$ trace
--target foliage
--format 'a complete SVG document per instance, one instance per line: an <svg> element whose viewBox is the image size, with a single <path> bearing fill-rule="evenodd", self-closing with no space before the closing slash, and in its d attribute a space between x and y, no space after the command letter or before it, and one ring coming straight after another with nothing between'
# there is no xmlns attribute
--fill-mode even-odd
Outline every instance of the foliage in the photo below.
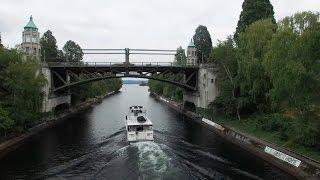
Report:
<svg viewBox="0 0 320 180"><path fill-rule="evenodd" d="M4 109L1 105L0 107L0 134L4 133L5 132L9 129L13 129L12 128L15 122L11 118L8 110Z"/></svg>
<svg viewBox="0 0 320 180"><path fill-rule="evenodd" d="M166 83L159 81L153 80L149 80L149 88L150 92L156 93L156 94L164 96L171 99L179 102L183 100L183 91L181 88L177 87L174 85L167 83Z"/></svg>
<svg viewBox="0 0 320 180"><path fill-rule="evenodd" d="M280 108L285 111L287 107L296 112L299 112L301 116L303 113L307 113L316 102L320 86L319 77L319 72L320 66L319 62L320 56L320 22L314 19L319 19L319 15L304 12L285 19L279 24L279 29L272 39L269 44L268 51L263 64L271 80L272 86L269 94L273 104L273 108Z"/></svg>
<svg viewBox="0 0 320 180"><path fill-rule="evenodd" d="M0 79L2 83L1 85L7 92L6 96L0 98L1 103L0 112L2 118L0 124L0 128L2 132L5 131L10 130L13 126L23 128L26 124L35 122L39 117L40 113L42 109L42 88L46 82L43 76L39 74L37 60L28 58L23 59L21 55L15 51L0 51L0 63L3 65L0 69Z"/></svg>
<svg viewBox="0 0 320 180"><path fill-rule="evenodd" d="M72 96L72 100L74 104L85 101L90 98L93 98L105 95L110 92L116 91L115 92L120 90L122 86L122 81L119 79L107 79L109 80L104 80L93 82L88 84L84 84L76 87L71 88Z"/></svg>
<svg viewBox="0 0 320 180"><path fill-rule="evenodd" d="M83 58L83 53L81 47L73 41L69 40L70 41L67 41L63 48L64 53L64 57L66 61L71 62L80 62Z"/></svg>
<svg viewBox="0 0 320 180"><path fill-rule="evenodd" d="M44 33L40 40L41 50L42 61L50 62L54 62L58 61L57 56L58 58L58 51L57 42L55 38L50 30L49 30Z"/></svg>
<svg viewBox="0 0 320 180"><path fill-rule="evenodd" d="M214 103L216 108L222 108L227 115L235 115L237 110L241 110L238 114L238 120L242 116L247 115L248 117L237 124L246 124L252 131L274 133L284 142L289 146L308 147L312 149L320 146L320 109L320 70L320 17L319 13L306 12L302 12L286 18L279 22L277 27L274 23L272 19L265 19L257 21L248 26L238 37L236 47L230 38L214 47L209 60L214 62L218 68L218 79L217 83L220 93Z"/></svg>
<svg viewBox="0 0 320 180"><path fill-rule="evenodd" d="M266 48L269 41L272 37L276 29L276 25L269 19L265 20L261 20L254 23L247 28L245 32L240 34L238 42L238 59L237 80L240 91L238 101L238 108L239 108L246 112L264 111L268 105L267 99L266 95L268 91L269 85L268 77L265 76L265 71L262 65L263 58L266 52Z"/></svg>
<svg viewBox="0 0 320 180"><path fill-rule="evenodd" d="M183 89L180 88L172 84L154 80L149 80L148 84L149 86L149 91L166 97L179 102L183 100ZM174 63L177 65L186 65L187 58L186 57L185 50L180 46L177 50Z"/></svg>
<svg viewBox="0 0 320 180"><path fill-rule="evenodd" d="M244 0L242 7L242 11L239 19L235 34L234 36L236 41L237 41L240 34L245 31L246 28L253 23L259 20L266 19L271 19L272 22L275 23L273 6L272 5L269 0Z"/></svg>
<svg viewBox="0 0 320 180"><path fill-rule="evenodd" d="M26 61L22 60L17 60L8 64L10 65L6 68L5 75L5 86L10 92L9 102L11 103L12 118L16 121L18 125L24 125L25 123L34 121L37 119L42 108L42 99L43 95L42 88L45 84L46 81L42 75L38 73L38 66L37 62L33 59L27 59Z"/></svg>
<svg viewBox="0 0 320 180"><path fill-rule="evenodd" d="M187 61L187 56L186 58L185 50L180 46L177 50L175 57L175 59L174 63L177 65L186 65Z"/></svg>
<svg viewBox="0 0 320 180"><path fill-rule="evenodd" d="M234 46L234 42L230 36L226 41L219 41L218 45L215 47L213 49L210 56L210 60L214 62L220 71L218 71L217 78L217 85L220 92L214 103L217 107L222 107L225 113L229 115L234 115L237 111L237 93L236 74L238 66L237 65L236 50Z"/></svg>
<svg viewBox="0 0 320 180"><path fill-rule="evenodd" d="M204 60L206 63L212 50L212 42L210 34L208 31L206 26L200 25L197 28L193 37L194 43L196 47L197 51L197 56L199 60L200 61Z"/></svg>

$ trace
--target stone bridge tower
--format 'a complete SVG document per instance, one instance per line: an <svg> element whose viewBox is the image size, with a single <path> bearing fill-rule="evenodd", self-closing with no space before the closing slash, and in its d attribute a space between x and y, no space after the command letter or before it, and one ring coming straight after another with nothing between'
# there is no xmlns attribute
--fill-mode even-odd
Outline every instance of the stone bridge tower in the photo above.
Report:
<svg viewBox="0 0 320 180"><path fill-rule="evenodd" d="M71 95L67 92L62 93L64 94L56 94L51 92L51 88L54 86L53 77L54 76L48 68L40 66L46 62L41 62L41 51L40 38L40 34L37 27L34 22L32 17L31 15L28 24L24 27L24 31L22 33L22 42L21 44L17 46L17 49L22 52L25 56L34 57L38 61L39 65L39 72L43 74L47 81L47 83L43 88L44 97L43 100L43 112L49 112L54 111L57 106L63 105L70 106L71 102ZM66 75L64 75L65 80L68 81L69 77Z"/></svg>
<svg viewBox="0 0 320 180"><path fill-rule="evenodd" d="M199 65L199 70L197 76L197 82L196 82L198 90L196 92L190 91L185 91L184 96L183 94L184 100L184 107L189 110L196 111L197 108L208 108L208 107L216 98L218 94L218 90L216 84L216 80L217 72L216 68L212 65L204 64L199 64L198 59L196 53L197 50L192 39L188 46L187 51L187 62L188 64Z"/></svg>
<svg viewBox="0 0 320 180"><path fill-rule="evenodd" d="M28 56L30 56L35 57L40 63L40 54L41 50L40 41L40 34L38 31L38 29L35 24L31 15L29 21L27 24L24 28L24 30L22 34L22 43L20 47L20 50Z"/></svg>
<svg viewBox="0 0 320 180"><path fill-rule="evenodd" d="M192 65L196 65L197 63L197 61L196 48L194 44L193 40L192 38L188 46L187 51L187 64Z"/></svg>

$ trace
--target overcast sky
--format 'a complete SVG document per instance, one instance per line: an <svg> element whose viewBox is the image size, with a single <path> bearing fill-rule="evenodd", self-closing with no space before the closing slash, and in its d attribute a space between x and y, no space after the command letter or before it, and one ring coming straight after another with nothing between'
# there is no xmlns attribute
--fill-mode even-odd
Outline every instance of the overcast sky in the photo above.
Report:
<svg viewBox="0 0 320 180"><path fill-rule="evenodd" d="M176 49L179 45L186 47L192 37L197 26L200 24L207 26L215 45L218 40L223 40L234 32L237 24L242 7L243 0L92 0L88 1L80 0L1 0L0 9L0 30L2 38L2 42L5 46L14 47L14 45L21 43L21 39L23 28L29 20L29 16L33 14L34 22L38 26L41 36L48 28L52 31L58 42L59 49L63 46L66 41L70 39L76 42L83 48L133 48ZM271 0L274 7L275 15L276 19L279 20L294 13L307 10L316 11L320 11L320 0Z"/></svg>

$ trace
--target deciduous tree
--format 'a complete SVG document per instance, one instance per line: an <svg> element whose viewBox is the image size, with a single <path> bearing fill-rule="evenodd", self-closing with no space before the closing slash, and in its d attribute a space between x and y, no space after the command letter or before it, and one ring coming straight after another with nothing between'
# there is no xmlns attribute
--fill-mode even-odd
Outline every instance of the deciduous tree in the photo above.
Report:
<svg viewBox="0 0 320 180"><path fill-rule="evenodd" d="M245 110L247 112L263 111L267 106L267 102L266 95L268 91L269 87L269 83L268 79L265 75L264 69L262 66L262 62L267 49L267 45L273 35L275 31L277 26L273 23L271 19L257 21L249 26L244 32L240 34L238 45L238 59L237 80L239 84L240 90L240 96L238 100L238 108Z"/></svg>
<svg viewBox="0 0 320 180"><path fill-rule="evenodd" d="M175 57L175 64L180 65L186 65L187 58L186 57L185 50L180 46L177 50Z"/></svg>

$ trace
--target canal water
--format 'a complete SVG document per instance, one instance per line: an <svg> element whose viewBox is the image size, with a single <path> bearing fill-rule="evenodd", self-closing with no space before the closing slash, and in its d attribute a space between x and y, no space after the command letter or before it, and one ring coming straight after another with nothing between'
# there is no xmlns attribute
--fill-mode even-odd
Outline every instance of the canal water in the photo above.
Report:
<svg viewBox="0 0 320 180"><path fill-rule="evenodd" d="M120 93L105 99L102 103L91 109L73 116L68 120L51 129L41 133L19 148L0 160L0 179L129 179L236 179L294 179L288 175L265 162L229 143L221 140L217 135L196 123L184 119L181 115L149 96L148 87L142 87L135 85L124 85ZM155 142L143 142L130 145L126 142L125 121L125 115L130 105L144 105L147 109L147 114L154 124L154 134Z"/></svg>

